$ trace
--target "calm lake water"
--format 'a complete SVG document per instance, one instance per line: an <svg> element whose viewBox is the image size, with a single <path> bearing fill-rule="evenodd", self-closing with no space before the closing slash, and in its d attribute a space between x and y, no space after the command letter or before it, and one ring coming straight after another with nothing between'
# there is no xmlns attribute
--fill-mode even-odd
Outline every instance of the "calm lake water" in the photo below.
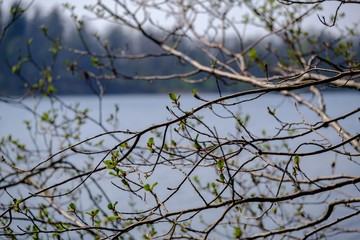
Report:
<svg viewBox="0 0 360 240"><path fill-rule="evenodd" d="M127 129L137 131L144 129L154 124L160 123L172 118L171 114L166 110L166 106L172 107L171 101L167 94L160 94L148 95L142 94L136 95L115 95L105 96L102 102L103 122L113 112L115 103L119 105L119 115L120 123L118 127L123 130ZM254 131L261 130L258 126L262 126L266 129L271 130L271 125L275 123L272 118L267 112L268 105L272 109L277 108L276 113L283 121L300 120L301 118L294 107L292 99L273 94L268 94L256 100L240 104L238 110L244 115L250 115L249 128ZM19 106L12 104L8 105L0 101L0 136L4 136L8 134L23 138L25 128L24 120L30 120L33 118L32 113ZM336 92L328 92L324 94L324 100L329 116L334 117L359 107L360 105L360 94L357 92L348 93ZM73 106L77 103L80 103L80 108L89 108L89 115L96 119L99 119L99 102L97 97L93 96L64 96L60 98L66 103ZM195 107L201 105L201 101L194 99L192 95L182 95L180 99L181 105L184 110L190 110ZM360 129L358 121L354 121L360 114L356 114L348 120L343 122L346 130L350 132L356 132ZM307 110L306 107L298 106L303 115L311 121L315 119L315 115ZM87 133L84 137L103 132L103 129L87 129ZM205 99L210 100L218 97L218 94L204 94L200 95ZM45 111L50 105L45 101L39 107L40 112ZM34 102L30 99L23 102L30 108L33 108ZM308 100L313 100L309 94L303 94L304 98ZM233 126L228 126L228 130L232 131ZM200 113L206 117L206 113ZM214 122L214 125L219 125Z"/></svg>
<svg viewBox="0 0 360 240"><path fill-rule="evenodd" d="M119 123L116 130L123 130L140 131L154 124L161 123L174 118L165 107L167 106L174 111L172 104L168 94L148 95L143 95L115 95L105 96L101 105L102 113L101 117L108 130L113 130L110 126L106 124L106 120L114 110L115 103L119 106ZM250 119L247 128L256 135L261 136L263 130L266 130L267 135L275 134L279 125L267 111L267 106L271 109L276 109L276 116L283 121L294 122L301 122L302 118L299 114L294 106L294 100L275 94L267 94L253 101L244 102L232 109L235 113L239 113L243 116L249 115ZM16 139L20 139L24 143L30 142L30 137L23 122L25 120L35 121L32 113L17 105L11 105L0 102L0 137L6 136L10 134ZM360 94L356 91L344 94L341 92L326 92L324 95L324 103L326 106L327 112L330 117L335 117L360 107ZM89 116L96 120L100 119L100 105L97 97L93 96L64 96L60 98L67 104L73 106L79 103L80 109L89 108ZM204 121L211 127L215 127L220 135L225 136L233 133L236 124L233 119L229 120L217 118L208 110L204 110L198 114L204 116ZM359 121L360 113L357 113L347 119L338 122L351 134L357 134L360 130L360 126ZM180 100L182 108L188 111L204 103L187 94L181 96ZM90 123L83 126L82 131L81 140L104 132L104 130L96 125ZM329 173L330 166L326 167L321 163L327 159L319 159L316 163L318 167L314 168L313 162L308 170L311 177ZM303 106L299 106L299 110L304 118L308 121L313 123L320 120L316 115ZM343 164L337 170L339 174L343 173L350 174L358 174L359 169L348 168L347 164ZM330 140L335 144L341 140L336 132L329 128L325 132ZM48 109L50 105L48 101L44 101L39 105L38 110L40 113ZM217 98L218 94L204 94L200 96L208 100ZM23 102L31 109L34 107L34 102L31 98ZM317 99L312 99L311 95L307 94L301 94L306 99L316 103ZM223 108L212 108L218 113L227 115ZM115 143L106 139L105 144L110 147ZM60 107L60 114L67 114L67 111ZM240 101L251 98L251 97L237 99ZM304 138L302 141L313 140Z"/></svg>
<svg viewBox="0 0 360 240"><path fill-rule="evenodd" d="M105 96L101 105L95 96L64 96L60 98L67 104L73 106L80 102L80 108L89 108L89 115L96 120L102 119L105 125L107 119L114 110L115 103L119 106L119 123L116 129L136 131L140 131L154 124L161 123L174 118L166 108L174 109L168 94L146 95L117 95ZM231 110L243 116L250 115L248 129L260 137L264 129L268 135L276 134L278 123L268 113L267 108L276 109L276 116L284 121L295 122L301 122L302 118L297 111L294 105L294 100L276 94L268 94L252 101L244 102ZM7 104L0 101L0 138L9 134L25 143L30 142L30 137L27 133L24 120L35 121L32 113L17 105ZM355 91L351 93L328 92L323 95L327 111L330 117L335 117L360 107L360 94ZM302 167L309 177L314 177L322 175L329 175L331 171L328 158L334 158L333 154L324 154L320 159L304 161ZM215 128L222 135L232 134L236 123L232 120L228 121L215 118L208 109L198 113L204 117L204 121L211 127ZM196 201L190 202L186 186L180 191L176 202L169 202L171 210L181 209L187 206L191 207ZM360 132L359 112L349 118L340 122L346 131L352 134ZM203 103L190 95L181 95L180 101L182 108L189 111ZM359 175L360 167L356 167L348 161L344 161L336 170L335 174L348 174ZM104 129L92 124L87 124L83 128L81 140L104 132ZM298 106L302 116L312 123L320 119L304 106ZM339 138L336 132L329 129L326 133L328 138L336 144ZM169 177L165 171L158 175L158 182L164 181L171 184ZM45 111L51 105L46 101L39 105L39 112ZM217 94L204 94L200 96L209 100L217 98ZM23 101L31 110L34 106L33 99ZM226 114L225 109L213 107L217 113ZM316 102L309 94L302 94L305 99ZM106 139L105 144L111 147L115 142ZM62 114L66 114L66 110L59 108ZM107 130L113 130L109 125ZM175 176L172 176L176 185ZM102 115L98 115L101 109ZM237 101L246 100L242 98Z"/></svg>

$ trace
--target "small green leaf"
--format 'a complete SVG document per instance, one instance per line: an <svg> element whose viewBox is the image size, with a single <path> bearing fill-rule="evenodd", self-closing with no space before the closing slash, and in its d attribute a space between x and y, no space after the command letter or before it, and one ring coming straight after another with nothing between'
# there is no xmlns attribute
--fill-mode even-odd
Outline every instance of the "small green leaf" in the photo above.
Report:
<svg viewBox="0 0 360 240"><path fill-rule="evenodd" d="M257 50L252 48L251 50L250 48L249 55L249 60L252 61L256 59Z"/></svg>
<svg viewBox="0 0 360 240"><path fill-rule="evenodd" d="M43 80L45 79L39 79L39 82L38 83L40 88L43 87L45 81Z"/></svg>
<svg viewBox="0 0 360 240"><path fill-rule="evenodd" d="M273 210L273 213L276 214L277 213L277 209L276 206Z"/></svg>
<svg viewBox="0 0 360 240"><path fill-rule="evenodd" d="M109 41L108 40L104 40L104 47L107 48L108 46Z"/></svg>
<svg viewBox="0 0 360 240"><path fill-rule="evenodd" d="M195 140L196 142L199 136L199 134L197 134L195 138Z"/></svg>
<svg viewBox="0 0 360 240"><path fill-rule="evenodd" d="M16 73L20 72L21 66L21 62L18 62L18 64L13 66L12 67L12 73L16 74Z"/></svg>
<svg viewBox="0 0 360 240"><path fill-rule="evenodd" d="M145 191L150 191L151 189L150 185L149 184L145 184L144 187Z"/></svg>
<svg viewBox="0 0 360 240"><path fill-rule="evenodd" d="M104 164L105 163L107 165L111 164L113 162L110 160L105 160Z"/></svg>
<svg viewBox="0 0 360 240"><path fill-rule="evenodd" d="M233 234L235 238L240 238L241 237L243 233L241 229L239 228L241 227L235 227L234 232Z"/></svg>
<svg viewBox="0 0 360 240"><path fill-rule="evenodd" d="M41 121L47 121L49 118L49 112L44 112L41 117Z"/></svg>
<svg viewBox="0 0 360 240"><path fill-rule="evenodd" d="M147 144L148 147L152 147L152 146L154 143L154 138L152 137L150 137Z"/></svg>
<svg viewBox="0 0 360 240"><path fill-rule="evenodd" d="M97 67L99 64L99 60L97 58L93 57L92 56L91 61L92 61L94 66Z"/></svg>
<svg viewBox="0 0 360 240"><path fill-rule="evenodd" d="M220 179L223 181L225 181L225 177L224 177L223 173L220 173Z"/></svg>
<svg viewBox="0 0 360 240"><path fill-rule="evenodd" d="M103 144L104 140L100 140L99 142L94 145L95 146L101 146Z"/></svg>
<svg viewBox="0 0 360 240"><path fill-rule="evenodd" d="M42 30L44 35L46 36L47 34L48 28L43 25L41 26L41 30Z"/></svg>
<svg viewBox="0 0 360 240"><path fill-rule="evenodd" d="M196 183L199 184L200 182L199 177L198 176L194 176L194 178L193 178Z"/></svg>
<svg viewBox="0 0 360 240"><path fill-rule="evenodd" d="M224 167L225 163L224 159L220 159L219 161L218 159L217 165L219 170L220 170Z"/></svg>
<svg viewBox="0 0 360 240"><path fill-rule="evenodd" d="M123 150L123 149L127 148L127 142L122 143L119 147L120 148Z"/></svg>
<svg viewBox="0 0 360 240"><path fill-rule="evenodd" d="M129 187L129 183L124 179L121 180L121 181L125 186Z"/></svg>
<svg viewBox="0 0 360 240"><path fill-rule="evenodd" d="M297 154L294 158L295 170L300 170L299 164L300 160L298 155Z"/></svg>
<svg viewBox="0 0 360 240"><path fill-rule="evenodd" d="M177 98L175 94L171 92L170 91L169 96L172 101L177 101Z"/></svg>
<svg viewBox="0 0 360 240"><path fill-rule="evenodd" d="M201 148L200 144L196 141L194 143L194 147L198 150L202 149Z"/></svg>
<svg viewBox="0 0 360 240"><path fill-rule="evenodd" d="M216 60L211 62L211 67L214 68L215 68L217 63L217 58Z"/></svg>
<svg viewBox="0 0 360 240"><path fill-rule="evenodd" d="M294 158L294 162L297 166L299 163L299 157L297 154Z"/></svg>
<svg viewBox="0 0 360 240"><path fill-rule="evenodd" d="M120 216L110 216L112 217L107 217L108 222L109 221L113 221L121 218Z"/></svg>
<svg viewBox="0 0 360 240"><path fill-rule="evenodd" d="M50 93L54 93L58 90L51 84L49 84L47 88L48 92Z"/></svg>
<svg viewBox="0 0 360 240"><path fill-rule="evenodd" d="M118 169L123 176L126 176L127 174L128 173L123 170L119 168L120 169Z"/></svg>
<svg viewBox="0 0 360 240"><path fill-rule="evenodd" d="M274 116L275 114L276 109L272 110L268 107L267 108L269 114Z"/></svg>
<svg viewBox="0 0 360 240"><path fill-rule="evenodd" d="M99 209L97 209L93 211L95 217L99 212Z"/></svg>
<svg viewBox="0 0 360 240"><path fill-rule="evenodd" d="M74 203L70 203L69 206L70 209L74 211L76 210L76 207Z"/></svg>

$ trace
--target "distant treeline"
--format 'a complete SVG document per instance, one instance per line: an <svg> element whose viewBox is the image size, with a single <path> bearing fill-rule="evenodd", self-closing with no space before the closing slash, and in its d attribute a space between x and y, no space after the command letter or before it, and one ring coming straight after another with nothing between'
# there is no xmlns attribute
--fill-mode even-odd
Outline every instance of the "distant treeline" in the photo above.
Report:
<svg viewBox="0 0 360 240"><path fill-rule="evenodd" d="M79 68L97 73L102 73L94 65L94 59L88 55L80 55L66 49L57 49L57 46L44 36L44 30L49 37L55 40L61 35L61 41L67 46L74 49L86 50L86 48L81 40L73 22L68 18L64 17L59 9L55 9L47 15L43 17L38 8L32 18L20 18L9 29L0 47L0 95L22 95L26 90L25 86L38 83L47 74L51 74L52 83L58 94L88 94L98 90L96 82L83 71L71 71L71 64L75 62ZM171 56L163 56L138 60L122 59L116 61L116 72L121 73L121 77L109 81L101 80L101 84L106 87L106 93L145 93L189 91L196 88L200 91L217 91L217 84L213 77L199 83L190 83L177 79L149 81L145 80L128 80L125 76L144 75L159 75L190 71L194 69L182 60ZM82 31L88 49L97 53L106 53L102 45L106 38L109 47L114 46L115 53L119 54L122 50L129 54L150 53L164 53L158 46L140 35L117 26L110 26L108 30L97 40L91 27L85 24ZM193 58L202 63L211 65L211 59L207 58L205 54L188 43L184 43L180 47ZM228 80L218 79L221 90L228 92L253 88L252 86L242 83L233 83ZM256 76L266 76L264 70L259 67L253 67L248 70ZM264 48L260 46L257 50L257 56L266 56ZM234 50L238 50L238 44L234 41L228 41L229 46L234 46ZM192 80L207 76L198 74ZM271 64L272 59L270 55L265 61ZM280 51L287 51L280 46ZM27 55L30 48L31 55ZM248 44L252 41L248 38ZM50 72L46 73L49 68Z"/></svg>

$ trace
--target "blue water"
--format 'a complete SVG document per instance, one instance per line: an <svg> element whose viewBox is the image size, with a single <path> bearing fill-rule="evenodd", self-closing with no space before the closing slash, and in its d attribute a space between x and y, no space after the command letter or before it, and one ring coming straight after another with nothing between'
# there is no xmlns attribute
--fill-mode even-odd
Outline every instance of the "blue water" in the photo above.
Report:
<svg viewBox="0 0 360 240"><path fill-rule="evenodd" d="M172 104L167 94L149 95L141 94L143 95L115 95L105 96L102 102L102 122L106 125L106 120L110 114L114 112L114 105L119 104L119 116L120 122L117 129L125 130L127 129L137 131L142 130L154 124L161 123L174 118L166 109L167 105L173 110ZM268 131L276 132L272 128L276 125L276 121L268 114L267 109L268 106L272 109L276 108L276 115L284 121L302 121L293 104L294 100L279 95L271 94L267 94L256 100L242 103L237 107L231 109L236 112L250 116L249 124L249 128L259 134L261 131L261 126ZM23 138L26 128L23 120L33 120L33 114L17 104L7 105L0 101L0 137L9 134ZM324 95L325 104L330 117L334 117L352 110L360 106L360 94L357 92L343 94L342 92L329 92ZM99 102L97 97L93 96L64 96L60 98L67 104L73 106L80 102L80 108L89 108L89 115L99 121ZM184 94L180 97L181 107L185 110L190 110L202 104L202 102L193 98L193 96ZM360 129L359 124L356 120L359 114L356 114L348 120L340 121L346 130L351 132L355 132ZM306 119L314 121L316 116L305 107L299 105L299 108ZM99 128L92 128L86 130L83 137L89 137L95 134L104 132L104 130ZM39 112L45 111L50 106L46 99L38 106ZM28 108L33 108L37 104L31 98L23 101ZM205 94L201 96L205 99L210 100L218 97L217 94ZM199 115L212 116L207 112L203 111ZM311 96L305 93L305 99L311 100ZM228 131L232 131L233 126L228 126ZM223 109L217 108L220 113L224 113ZM238 100L243 100L246 98L242 98ZM226 131L226 127L222 130ZM219 125L214 122L214 125Z"/></svg>
<svg viewBox="0 0 360 240"><path fill-rule="evenodd" d="M68 105L74 107L79 103L79 109L89 108L88 115L95 121L101 122L102 126L89 122L82 126L79 141L111 130L120 130L141 131L153 125L168 121L175 117L167 110L167 106L177 114L182 115L173 106L167 94L159 95L119 95L105 96L101 103L95 96L64 96L60 99ZM235 101L243 101L240 105L227 107L233 112L243 117L249 114L248 130L260 137L265 129L267 137L276 134L280 125L268 112L267 108L276 109L276 116L283 121L299 123L305 121L313 123L321 120L304 106L299 106L297 110L292 99L273 94L268 94L251 101L244 101L253 97L240 98ZM32 147L31 137L28 133L24 120L28 120L35 124L36 120L32 112L17 104L7 105L0 101L0 138L9 135ZM347 174L358 175L360 167L342 156L336 156L330 152L317 157L302 157L301 168L310 178L318 176L332 174L331 162L336 160L337 166L334 174ZM324 93L324 99L327 111L330 117L335 117L360 107L360 95L356 92L345 94L338 92ZM217 118L208 108L196 113L197 116L204 116L203 120L212 130L216 130L219 136L233 138L237 134L235 130L236 122L232 119ZM168 167L161 166L156 169L156 174L149 179L149 183L160 182L157 187L159 198L165 198L169 193L167 188L175 187L184 176L178 171L169 171ZM167 206L169 211L199 206L203 204L187 182L173 199L169 201ZM125 194L120 194L117 188L109 184L104 188L111 198L121 202L120 208L124 210L128 208L127 202L131 200L137 202L139 208L141 203ZM339 121L345 130L352 134L360 133L359 112L347 119ZM186 111L190 111L204 103L192 97L192 95L183 94L180 99L181 107ZM51 105L49 101L43 101L39 104L31 98L22 102L31 110L36 106L40 113L46 111ZM191 176L200 175L203 182L212 181L217 177L216 171L209 170L204 174L203 170L195 171ZM329 128L320 132L335 144L342 140L336 132ZM106 120L114 111L116 103L119 107L119 123L112 127ZM94 141L104 140L104 146L110 148L119 142L110 136L105 136ZM72 112L55 103L54 108L58 109L58 114L72 117ZM213 109L216 114L224 116L230 116L228 112L220 106L213 105ZM77 166L83 164L88 160L83 155L75 159ZM304 142L320 138L315 133L300 140ZM40 136L37 140L37 145L48 144L49 138L44 138ZM210 100L219 97L215 94L203 94L202 98ZM302 94L304 98L310 101L317 102L308 94ZM149 135L145 135L140 143L145 146ZM215 212L208 215L208 221L217 216ZM295 142L288 145L293 149L301 142ZM314 150L313 148L301 148L304 152ZM101 156L94 159L94 165L100 161ZM108 182L108 175L103 175L103 181ZM314 212L319 210L319 206L312 206ZM349 193L359 195L359 193L353 193L351 188ZM207 130L201 126L198 130ZM122 139L126 136L122 135L118 138ZM355 156L354 160L360 162ZM347 151L352 151L349 146Z"/></svg>

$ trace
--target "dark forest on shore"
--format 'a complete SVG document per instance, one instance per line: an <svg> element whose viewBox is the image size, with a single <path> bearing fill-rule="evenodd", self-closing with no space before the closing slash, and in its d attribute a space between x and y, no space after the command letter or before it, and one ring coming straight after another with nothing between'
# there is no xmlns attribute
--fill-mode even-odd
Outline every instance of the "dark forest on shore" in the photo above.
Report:
<svg viewBox="0 0 360 240"><path fill-rule="evenodd" d="M176 78L172 79L151 81L143 80L128 80L127 76L165 75L174 73L178 69L182 69L186 72L192 70L191 66L175 56L164 57L165 53L151 41L136 33L110 25L104 33L98 33L85 22L81 31L77 29L69 16L58 8L55 8L45 16L40 13L40 9L35 10L33 18L22 18L15 22L8 31L0 47L0 95L22 95L28 90L29 86L40 87L46 82L47 90L57 92L57 94L90 94L97 91L97 86L85 71L74 71L74 66L96 72L102 64L101 59L96 59L88 55L76 54L74 50L90 49L94 52L106 55L107 49L119 54L123 52L127 54L152 53L157 53L162 57L155 56L137 60L124 58L117 62L116 71L122 76L101 84L106 87L105 94L132 93L157 93L174 91L179 92L183 91L190 92L195 88L204 92L218 91L217 83L223 92L230 92L250 89L254 87L245 83L221 79L207 78L203 81L196 79L182 79ZM262 44L248 54L247 58L256 58L260 65L271 64L277 61L265 50L269 45ZM201 63L211 65L211 59L206 58L202 52L193 47L193 43L185 39L186 52ZM337 42L341 40L335 36L325 35L316 39L312 38L310 30L308 39L304 39L304 48L311 48L311 41ZM286 60L291 55L287 49L278 44L278 56L284 56L280 63L286 65ZM249 72L258 77L266 77L266 70L261 67L249 67ZM229 37L226 42L235 52L239 47L239 43ZM252 43L252 39L246 39L242 44L246 46ZM276 45L276 41L268 40L269 44ZM104 50L104 42L109 48ZM358 53L358 45L354 46ZM338 57L335 50L334 58ZM68 47L63 49L62 45ZM256 53L252 57L251 53Z"/></svg>

